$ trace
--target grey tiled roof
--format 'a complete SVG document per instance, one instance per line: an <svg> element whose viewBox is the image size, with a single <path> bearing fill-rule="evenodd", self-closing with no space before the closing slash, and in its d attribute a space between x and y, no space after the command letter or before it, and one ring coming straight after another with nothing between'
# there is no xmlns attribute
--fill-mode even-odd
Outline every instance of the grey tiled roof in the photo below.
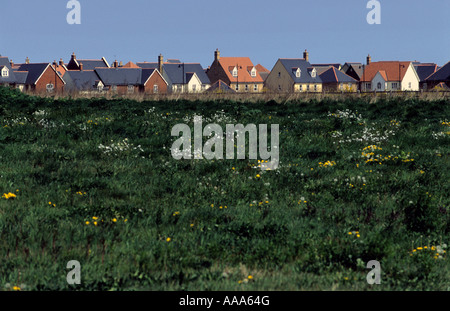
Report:
<svg viewBox="0 0 450 311"><path fill-rule="evenodd" d="M307 61L304 59L279 59L279 60L286 69L295 83L321 83L322 81L318 74L317 74L315 78L313 78L310 74L311 64ZM300 68L301 72L301 73L300 77L296 77L296 76L293 71L292 68Z"/></svg>
<svg viewBox="0 0 450 311"><path fill-rule="evenodd" d="M141 85L142 72L142 68L96 68L95 70L102 82L106 85L117 85L115 86L124 85Z"/></svg>
<svg viewBox="0 0 450 311"><path fill-rule="evenodd" d="M449 62L446 64L433 74L425 80L428 81L439 81L450 80L450 62Z"/></svg>

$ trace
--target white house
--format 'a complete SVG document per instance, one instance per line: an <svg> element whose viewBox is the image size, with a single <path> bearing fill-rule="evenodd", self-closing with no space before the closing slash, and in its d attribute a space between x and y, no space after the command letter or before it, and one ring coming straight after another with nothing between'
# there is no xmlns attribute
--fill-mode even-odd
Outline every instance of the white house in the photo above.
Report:
<svg viewBox="0 0 450 311"><path fill-rule="evenodd" d="M381 62L372 62L365 66L363 74L361 78L361 90L364 91L418 91L420 79L412 62L388 61L383 61Z"/></svg>

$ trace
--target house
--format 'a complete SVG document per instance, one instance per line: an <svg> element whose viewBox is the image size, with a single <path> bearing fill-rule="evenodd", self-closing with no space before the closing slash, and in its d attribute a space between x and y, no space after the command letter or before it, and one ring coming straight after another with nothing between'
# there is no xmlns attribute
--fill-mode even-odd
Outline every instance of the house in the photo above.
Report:
<svg viewBox="0 0 450 311"><path fill-rule="evenodd" d="M105 86L98 75L95 70L86 70L80 71L76 70L66 71L63 77L66 83L65 91L70 93L71 92L102 92Z"/></svg>
<svg viewBox="0 0 450 311"><path fill-rule="evenodd" d="M331 63L329 64L312 64L311 66L315 68L316 68L317 72L318 75L322 75L321 74L329 69L331 68L329 67L333 67L339 70L341 70L341 64L335 63Z"/></svg>
<svg viewBox="0 0 450 311"><path fill-rule="evenodd" d="M236 91L230 87L224 82L221 80L217 80L216 82L211 85L211 87L205 92L212 93L218 93L216 94L225 93L236 93Z"/></svg>
<svg viewBox="0 0 450 311"><path fill-rule="evenodd" d="M214 61L207 71L207 74L212 84L213 84L219 80L221 80L237 92L253 93L262 92L264 85L264 80L258 72L257 68L254 66L249 57L220 57L220 53L218 49L214 52Z"/></svg>
<svg viewBox="0 0 450 311"><path fill-rule="evenodd" d="M443 86L444 85L450 87L450 62L449 62L440 68L434 73L425 79L426 87L428 89L432 89L439 85Z"/></svg>
<svg viewBox="0 0 450 311"><path fill-rule="evenodd" d="M118 67L116 68L95 68L96 73L102 82L109 92L116 93L120 95L131 94L138 93L140 88L142 76L142 68L122 68Z"/></svg>
<svg viewBox="0 0 450 311"><path fill-rule="evenodd" d="M414 63L413 64L415 69L419 77L419 86L420 90L427 90L427 84L425 81L428 77L435 73L439 68L437 64L431 63L420 63L416 62Z"/></svg>
<svg viewBox="0 0 450 311"><path fill-rule="evenodd" d="M57 70L53 67L51 63L30 63L27 57L26 64L15 65L14 68L15 74L19 83L23 85L22 89L28 91L39 93L45 93L43 92L51 93L55 92L58 93L62 93L64 90L65 82L62 77Z"/></svg>
<svg viewBox="0 0 450 311"><path fill-rule="evenodd" d="M270 90L277 92L322 92L322 81L315 68L308 61L309 57L307 51L304 51L304 58L279 58L265 81L265 86Z"/></svg>
<svg viewBox="0 0 450 311"><path fill-rule="evenodd" d="M359 82L355 79L347 75L338 69L334 66L330 66L329 69L318 75L322 81L322 90L325 92L357 92Z"/></svg>
<svg viewBox="0 0 450 311"><path fill-rule="evenodd" d="M380 91L382 92L387 91L419 91L419 78L412 62L406 61L388 61L372 62L369 60L367 65L364 70L362 79L360 80L361 84L361 91Z"/></svg>
<svg viewBox="0 0 450 311"><path fill-rule="evenodd" d="M174 59L170 59L164 62L163 56L160 54L158 58L158 62L149 62L137 63L136 65L144 69L158 69L158 72L162 73L162 76L168 84L168 91L173 92L180 92L193 93L205 91L210 87L211 83L202 66L198 63L185 63Z"/></svg>
<svg viewBox="0 0 450 311"><path fill-rule="evenodd" d="M23 88L24 84L23 77L23 74L25 74L25 79L27 74L28 73L22 73L22 76L21 74L22 79L20 79L20 78L14 69L14 65L13 62L8 59L8 57L1 57L0 55L0 85L15 87L19 88Z"/></svg>
<svg viewBox="0 0 450 311"><path fill-rule="evenodd" d="M344 64L340 70L344 73L358 81L360 81L362 77L364 69L364 65L362 63L354 62L348 62Z"/></svg>
<svg viewBox="0 0 450 311"><path fill-rule="evenodd" d="M145 94L166 94L168 91L168 83L160 73L157 69L141 69L142 71L140 91Z"/></svg>
<svg viewBox="0 0 450 311"><path fill-rule="evenodd" d="M257 64L255 67L258 73L261 77L263 80L264 82L268 76L270 72L271 71L265 68L265 67L260 64Z"/></svg>
<svg viewBox="0 0 450 311"><path fill-rule="evenodd" d="M110 66L104 57L100 59L77 59L75 53L73 53L69 62L66 66L67 70L93 70L98 67L104 67L109 68Z"/></svg>

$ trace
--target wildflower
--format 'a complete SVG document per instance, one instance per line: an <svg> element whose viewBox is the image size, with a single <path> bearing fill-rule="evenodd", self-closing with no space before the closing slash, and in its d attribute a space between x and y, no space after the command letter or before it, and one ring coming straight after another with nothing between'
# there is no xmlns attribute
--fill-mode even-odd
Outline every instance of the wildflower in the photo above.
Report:
<svg viewBox="0 0 450 311"><path fill-rule="evenodd" d="M172 241L171 240L171 238L169 237L165 240L168 242Z"/></svg>
<svg viewBox="0 0 450 311"><path fill-rule="evenodd" d="M96 222L94 222L94 224L96 227L98 223Z"/></svg>
<svg viewBox="0 0 450 311"><path fill-rule="evenodd" d="M15 291L20 291L21 289L21 288L17 286L13 286L12 290L13 289Z"/></svg>
<svg viewBox="0 0 450 311"><path fill-rule="evenodd" d="M114 218L112 220L114 223L118 221L116 220L118 219Z"/></svg>
<svg viewBox="0 0 450 311"><path fill-rule="evenodd" d="M260 175L258 174L255 176L258 178L260 178Z"/></svg>
<svg viewBox="0 0 450 311"><path fill-rule="evenodd" d="M88 221L86 221L85 224L88 225L91 223Z"/></svg>
<svg viewBox="0 0 450 311"><path fill-rule="evenodd" d="M248 277L249 280L252 280L253 278L252 274L251 276L250 274Z"/></svg>
<svg viewBox="0 0 450 311"><path fill-rule="evenodd" d="M98 217L94 216L91 218L94 220L98 220Z"/></svg>
<svg viewBox="0 0 450 311"><path fill-rule="evenodd" d="M4 193L2 196L2 198L8 199L12 198L16 198L16 195L14 193L8 192L10 193Z"/></svg>

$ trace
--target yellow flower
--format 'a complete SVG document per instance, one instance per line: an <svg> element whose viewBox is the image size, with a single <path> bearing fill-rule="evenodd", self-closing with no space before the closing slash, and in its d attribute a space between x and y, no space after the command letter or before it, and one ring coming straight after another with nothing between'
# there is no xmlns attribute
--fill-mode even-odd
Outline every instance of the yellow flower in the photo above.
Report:
<svg viewBox="0 0 450 311"><path fill-rule="evenodd" d="M86 221L85 224L88 225L91 223L88 221Z"/></svg>
<svg viewBox="0 0 450 311"><path fill-rule="evenodd" d="M117 219L115 218L112 219L113 222L117 222Z"/></svg>
<svg viewBox="0 0 450 311"><path fill-rule="evenodd" d="M171 238L169 237L165 240L168 242L172 241L171 240Z"/></svg>
<svg viewBox="0 0 450 311"><path fill-rule="evenodd" d="M260 175L258 174L255 176L258 178L260 178Z"/></svg>
<svg viewBox="0 0 450 311"><path fill-rule="evenodd" d="M191 222L190 227L193 227L195 225L192 223Z"/></svg>
<svg viewBox="0 0 450 311"><path fill-rule="evenodd" d="M252 274L251 276L250 274L248 277L249 280L252 280L253 278Z"/></svg>
<svg viewBox="0 0 450 311"><path fill-rule="evenodd" d="M94 222L94 225L97 226L97 222Z"/></svg>
<svg viewBox="0 0 450 311"><path fill-rule="evenodd" d="M214 204L211 204L211 207L214 207Z"/></svg>
<svg viewBox="0 0 450 311"><path fill-rule="evenodd" d="M348 232L348 235L352 235L352 232Z"/></svg>
<svg viewBox="0 0 450 311"><path fill-rule="evenodd" d="M95 216L92 217L93 220L97 220L99 218Z"/></svg>
<svg viewBox="0 0 450 311"><path fill-rule="evenodd" d="M14 286L13 289L15 291L19 291L22 289L20 287L16 286Z"/></svg>

